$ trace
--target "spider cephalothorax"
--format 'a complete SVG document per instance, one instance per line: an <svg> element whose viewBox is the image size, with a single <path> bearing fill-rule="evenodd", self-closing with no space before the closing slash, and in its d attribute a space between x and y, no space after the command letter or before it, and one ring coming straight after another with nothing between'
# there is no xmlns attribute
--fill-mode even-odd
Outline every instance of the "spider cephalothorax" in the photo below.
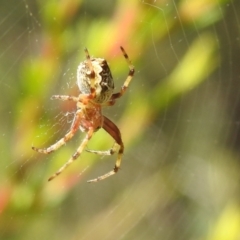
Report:
<svg viewBox="0 0 240 240"><path fill-rule="evenodd" d="M114 83L110 69L105 59L99 58L91 58L86 48L85 50L86 60L79 64L77 72L77 84L81 93L77 97L64 95L56 95L52 96L52 99L68 100L76 102L77 109L76 110L75 116L69 131L66 135L54 144L47 148L41 149L34 147L32 149L41 153L48 154L58 149L59 148L72 138L78 129L87 133L81 144L72 156L56 173L49 178L49 181L53 179L57 176L76 159L77 159L85 148L88 142L91 138L94 132L101 128L102 128L112 136L115 141L113 147L109 150L105 151L87 150L89 152L101 155L111 155L118 151L118 156L113 170L101 176L87 182L96 182L104 179L116 173L120 167L122 155L124 151L124 145L122 141L121 134L117 126L108 118L102 115L102 106L110 106L114 104L116 99L121 97L125 92L130 82L134 75L134 68L124 49L121 46L121 50L129 66L129 73L119 93L113 93L114 87Z"/></svg>

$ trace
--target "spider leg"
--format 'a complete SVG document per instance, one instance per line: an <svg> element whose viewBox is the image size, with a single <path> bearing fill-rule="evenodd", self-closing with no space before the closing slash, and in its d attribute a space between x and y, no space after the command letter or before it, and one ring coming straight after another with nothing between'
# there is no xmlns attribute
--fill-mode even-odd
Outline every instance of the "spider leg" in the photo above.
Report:
<svg viewBox="0 0 240 240"><path fill-rule="evenodd" d="M95 86L94 88L95 78L95 71L94 71L90 56L88 51L86 47L85 49L84 49L87 61L88 68L90 69L90 73L88 74L90 78L91 83L90 81L91 92L92 98L94 98L96 93Z"/></svg>
<svg viewBox="0 0 240 240"><path fill-rule="evenodd" d="M55 99L66 101L71 101L78 102L79 100L79 98L77 97L65 95L53 95L51 98L52 100Z"/></svg>
<svg viewBox="0 0 240 240"><path fill-rule="evenodd" d="M126 91L134 75L135 71L134 67L131 62L128 56L123 47L120 47L121 51L122 51L123 55L125 58L129 67L129 72L127 77L122 87L121 88L120 92L113 94L110 100L109 101L109 105L113 105L114 104L114 100L121 97Z"/></svg>
<svg viewBox="0 0 240 240"><path fill-rule="evenodd" d="M114 139L119 146L118 155L115 165L113 170L105 174L94 179L87 181L90 183L99 181L109 177L117 173L120 167L121 163L122 156L124 151L124 146L121 138L121 134L117 126L110 120L104 116L103 115L104 120L103 122L103 126L104 130L108 132ZM111 151L110 149L109 151Z"/></svg>
<svg viewBox="0 0 240 240"><path fill-rule="evenodd" d="M100 155L106 155L104 156L109 155L107 156L112 155L117 151L118 146L119 145L115 142L112 148L108 150L104 151L100 151L96 150L86 149L86 151L92 153Z"/></svg>
<svg viewBox="0 0 240 240"><path fill-rule="evenodd" d="M91 138L94 132L94 129L92 128L90 128L86 135L81 144L78 148L77 150L67 162L54 174L47 180L50 181L52 180L60 174L72 163L78 158L86 146L88 142Z"/></svg>
<svg viewBox="0 0 240 240"><path fill-rule="evenodd" d="M76 132L79 128L81 117L81 110L78 110L76 113L75 117L72 124L70 131L62 138L54 144L47 148L43 148L43 149L32 146L32 149L40 153L48 154L58 149L73 137Z"/></svg>
<svg viewBox="0 0 240 240"><path fill-rule="evenodd" d="M67 101L72 101L77 102L77 104L78 108L82 108L83 105L87 105L89 100L90 99L94 98L95 94L95 89L90 91L92 91L92 93L88 96L81 94L80 93L78 97L65 95L53 95L51 98L51 100L58 99L58 100Z"/></svg>

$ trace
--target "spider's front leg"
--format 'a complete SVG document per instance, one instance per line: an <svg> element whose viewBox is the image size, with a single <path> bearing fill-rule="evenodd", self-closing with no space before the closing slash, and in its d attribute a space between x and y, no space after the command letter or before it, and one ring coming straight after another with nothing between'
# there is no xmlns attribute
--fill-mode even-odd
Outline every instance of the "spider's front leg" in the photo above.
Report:
<svg viewBox="0 0 240 240"><path fill-rule="evenodd" d="M73 137L76 132L79 128L80 123L82 114L81 110L78 110L75 115L74 119L69 132L62 138L54 144L47 148L43 148L43 149L32 146L32 149L40 153L48 154L58 149Z"/></svg>
<svg viewBox="0 0 240 240"><path fill-rule="evenodd" d="M90 149L86 149L87 152L92 153L99 155L102 155L107 156L112 155L116 152L118 148L118 144L115 142L111 149L104 151L94 150Z"/></svg>
<svg viewBox="0 0 240 240"><path fill-rule="evenodd" d="M88 142L91 138L94 132L94 128L89 128L89 129L86 136L79 147L78 148L77 150L67 162L54 174L47 180L50 181L52 180L60 174L72 163L78 158L86 146Z"/></svg>
<svg viewBox="0 0 240 240"><path fill-rule="evenodd" d="M106 131L113 137L116 142L113 147L113 148L108 151L97 151L91 150L88 152L92 152L98 154L106 155L110 155L114 153L114 149L116 148L116 144L119 145L118 156L113 170L101 176L94 179L87 181L90 183L99 181L109 177L117 173L120 167L123 153L124 151L124 146L121 138L121 134L117 126L110 120L104 116L103 115L104 120L103 122L103 126L102 126L104 129Z"/></svg>

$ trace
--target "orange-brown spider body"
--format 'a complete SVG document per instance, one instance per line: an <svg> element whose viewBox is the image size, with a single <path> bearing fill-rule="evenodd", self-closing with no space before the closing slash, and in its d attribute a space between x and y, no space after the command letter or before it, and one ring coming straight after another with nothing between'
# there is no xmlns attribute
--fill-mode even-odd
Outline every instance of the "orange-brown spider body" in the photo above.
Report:
<svg viewBox="0 0 240 240"><path fill-rule="evenodd" d="M59 99L65 101L67 100L76 102L77 109L69 132L62 138L54 144L47 148L41 149L34 147L32 149L41 153L48 154L56 150L70 140L79 129L82 131L87 133L81 144L72 156L56 173L49 178L49 181L53 179L57 176L74 161L77 159L85 148L88 142L91 138L94 132L101 128L103 128L106 132L110 134L115 141L115 143L111 149L106 151L86 150L89 152L101 155L111 155L118 151L118 156L113 170L101 176L87 182L96 182L104 179L116 173L120 167L122 155L124 151L124 145L122 141L121 134L117 126L108 118L102 115L102 106L110 106L114 104L117 98L120 98L125 92L134 74L134 68L124 49L121 46L121 50L129 66L129 74L122 87L120 92L113 94L114 84L110 69L105 59L99 58L91 58L86 48L85 50L86 60L79 64L77 72L77 83L80 93L78 97L62 95L56 95L52 96L52 99Z"/></svg>

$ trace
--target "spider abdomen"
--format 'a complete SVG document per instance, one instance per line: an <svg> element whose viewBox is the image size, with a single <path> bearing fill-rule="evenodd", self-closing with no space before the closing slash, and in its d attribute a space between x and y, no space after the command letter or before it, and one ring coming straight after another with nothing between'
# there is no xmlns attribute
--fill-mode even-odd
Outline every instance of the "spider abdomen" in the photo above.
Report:
<svg viewBox="0 0 240 240"><path fill-rule="evenodd" d="M91 61L94 73L95 74L94 85L96 96L94 99L95 102L100 104L108 101L110 98L113 92L114 88L114 84L111 72L109 67L105 59L99 58L91 58ZM91 79L90 75L91 71L88 66L88 61L84 61L79 64L77 71L77 84L81 93L87 95L91 93Z"/></svg>

